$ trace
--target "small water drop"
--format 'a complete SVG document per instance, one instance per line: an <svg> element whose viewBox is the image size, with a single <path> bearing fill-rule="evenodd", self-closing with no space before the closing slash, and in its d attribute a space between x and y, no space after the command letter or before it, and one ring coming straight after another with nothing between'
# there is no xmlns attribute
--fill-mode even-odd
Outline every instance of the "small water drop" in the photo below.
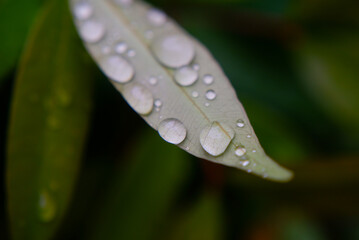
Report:
<svg viewBox="0 0 359 240"><path fill-rule="evenodd" d="M214 81L214 77L212 75L208 74L206 74L205 76L204 74L203 81L206 85L210 85L213 84Z"/></svg>
<svg viewBox="0 0 359 240"><path fill-rule="evenodd" d="M256 150L252 150L252 153L256 153L257 151Z"/></svg>
<svg viewBox="0 0 359 240"><path fill-rule="evenodd" d="M187 133L187 131L183 123L180 121L176 119L167 119L163 121L159 124L159 126L158 131L161 137L166 141L173 144L179 144L183 142L186 137Z"/></svg>
<svg viewBox="0 0 359 240"><path fill-rule="evenodd" d="M194 69L192 70L199 71L200 69L200 65L198 64L194 64L192 68Z"/></svg>
<svg viewBox="0 0 359 240"><path fill-rule="evenodd" d="M144 86L140 84L136 83L128 85L125 85L123 92L123 95L129 104L134 110L140 114L144 115L148 115L152 111L154 104L154 100L151 92Z"/></svg>
<svg viewBox="0 0 359 240"><path fill-rule="evenodd" d="M194 84L197 81L198 77L198 72L189 67L183 67L175 71L174 77L177 83L182 86L190 86Z"/></svg>
<svg viewBox="0 0 359 240"><path fill-rule="evenodd" d="M204 150L208 153L213 156L218 156L224 153L227 148L234 137L235 133L232 128L223 123L215 122L212 123L212 124L208 126L203 129L200 135L200 142Z"/></svg>
<svg viewBox="0 0 359 240"><path fill-rule="evenodd" d="M84 24L80 26L80 31L79 31L81 36L84 40L85 41L91 43L95 43L99 41L104 37L105 33L105 29L104 25L96 21L90 21L92 20L85 22Z"/></svg>
<svg viewBox="0 0 359 240"><path fill-rule="evenodd" d="M160 99L156 99L154 103L155 107L159 108L162 107L162 103L163 104L161 100Z"/></svg>
<svg viewBox="0 0 359 240"><path fill-rule="evenodd" d="M172 68L179 68L189 64L193 59L195 55L195 51L194 47L192 43L188 38L183 35L175 34L171 34L173 35L168 35L160 37L154 40L152 46L152 50L154 54L161 63L166 66Z"/></svg>
<svg viewBox="0 0 359 240"><path fill-rule="evenodd" d="M247 135L247 138L251 138L252 136L251 135Z"/></svg>
<svg viewBox="0 0 359 240"><path fill-rule="evenodd" d="M55 218L56 214L56 206L55 202L48 192L47 191L43 191L40 193L39 200L39 216L42 222L49 222L53 220Z"/></svg>
<svg viewBox="0 0 359 240"><path fill-rule="evenodd" d="M248 169L247 172L250 173L253 171L250 169Z"/></svg>
<svg viewBox="0 0 359 240"><path fill-rule="evenodd" d="M246 161L241 161L240 163L243 167L247 167L250 163L250 161L248 160L244 160Z"/></svg>
<svg viewBox="0 0 359 240"><path fill-rule="evenodd" d="M245 155L246 153L246 149L242 147L239 147L235 149L235 155L239 157L241 157Z"/></svg>
<svg viewBox="0 0 359 240"><path fill-rule="evenodd" d="M74 14L77 19L81 20L85 20L89 19L92 15L93 13L93 9L91 5L89 3L85 2L79 2L75 5L74 10Z"/></svg>
<svg viewBox="0 0 359 240"><path fill-rule="evenodd" d="M122 54L126 52L128 48L127 44L125 42L122 42L118 43L115 47L115 52L119 54Z"/></svg>
<svg viewBox="0 0 359 240"><path fill-rule="evenodd" d="M107 58L102 63L102 68L106 75L111 79L119 83L126 83L130 82L133 78L134 74L135 74L133 66L126 60L123 58L119 56L111 56Z"/></svg>
<svg viewBox="0 0 359 240"><path fill-rule="evenodd" d="M244 121L240 119L239 121L238 119L236 123L237 127L242 128L245 126Z"/></svg>
<svg viewBox="0 0 359 240"><path fill-rule="evenodd" d="M127 52L127 56L129 57L133 57L136 56L136 51L132 49L131 49Z"/></svg>
<svg viewBox="0 0 359 240"><path fill-rule="evenodd" d="M211 101L215 99L217 96L214 90L208 90L205 95L207 99Z"/></svg>
<svg viewBox="0 0 359 240"><path fill-rule="evenodd" d="M199 97L199 93L197 91L193 91L192 94L193 99L194 98L198 98Z"/></svg>
<svg viewBox="0 0 359 240"><path fill-rule="evenodd" d="M211 104L207 102L203 105L205 105L205 107L209 107L210 105Z"/></svg>
<svg viewBox="0 0 359 240"><path fill-rule="evenodd" d="M148 81L150 84L150 85L154 86L158 83L158 79L155 77L150 77Z"/></svg>
<svg viewBox="0 0 359 240"><path fill-rule="evenodd" d="M150 9L147 14L147 18L150 23L154 26L161 26L165 24L167 20L167 17L165 13L157 9Z"/></svg>

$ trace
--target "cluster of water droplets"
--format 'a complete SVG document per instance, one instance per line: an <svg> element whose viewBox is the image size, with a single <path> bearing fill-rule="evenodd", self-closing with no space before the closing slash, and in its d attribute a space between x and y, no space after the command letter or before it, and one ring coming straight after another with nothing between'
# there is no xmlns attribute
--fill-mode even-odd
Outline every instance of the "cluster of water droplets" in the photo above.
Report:
<svg viewBox="0 0 359 240"><path fill-rule="evenodd" d="M170 69L173 73L173 78L178 85L185 88L189 88L191 97L195 100L204 99L204 107L210 107L212 102L216 100L218 96L214 89L215 77L210 73L200 74L201 67L198 63L194 63L196 52L193 41L183 34L178 33L162 34L157 35L155 30L165 26L168 21L167 15L158 9L150 8L145 17L151 28L144 30L144 35L150 42L150 48L154 56L160 64ZM102 45L102 53L105 55L102 61L102 69L109 78L118 83L123 85L123 94L125 98L135 111L142 115L149 115L152 111L160 112L163 107L163 103L161 99L155 99L151 92L144 84L132 81L135 76L135 70L129 59L136 56L136 51L130 48L128 44L124 40L120 40L113 46ZM217 157L224 153L228 148L232 142L234 146L234 154L238 161L240 166L245 168L252 164L257 164L250 162L248 154L254 154L257 150L249 150L245 147L232 141L235 137L235 128L242 129L246 127L245 121L240 119L231 126L224 123L215 121L209 124L202 130L199 137L199 141L205 152L212 156ZM74 9L74 14L80 23L80 35L88 44L96 44L105 37L106 33L105 25L94 18L94 10L91 5L83 0L79 0ZM160 114L160 122L158 126L158 131L161 137L166 141L173 144L179 144L183 143L187 136L187 129L183 123L178 119L170 118L166 119ZM133 0L113 0L119 7L128 8L133 4ZM150 86L154 87L159 84L159 76L153 75L148 77L147 82ZM207 90L203 93L195 89L197 83L206 86ZM249 134L245 136L249 140L253 135ZM132 25L136 25L134 21Z"/></svg>

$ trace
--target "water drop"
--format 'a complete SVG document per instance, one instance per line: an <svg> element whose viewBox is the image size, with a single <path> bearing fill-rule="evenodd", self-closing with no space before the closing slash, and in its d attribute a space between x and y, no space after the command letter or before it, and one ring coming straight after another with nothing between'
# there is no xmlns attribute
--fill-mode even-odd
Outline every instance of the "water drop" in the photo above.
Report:
<svg viewBox="0 0 359 240"><path fill-rule="evenodd" d="M194 47L192 43L188 38L183 35L176 34L172 34L158 38L153 42L152 47L153 52L159 61L164 65L171 68L179 68L183 66L188 65L193 59L195 55L195 51Z"/></svg>
<svg viewBox="0 0 359 240"><path fill-rule="evenodd" d="M187 131L183 123L180 121L176 119L167 119L163 121L159 124L159 126L158 131L161 137L166 141L173 144L179 144L183 142L186 137L187 133Z"/></svg>
<svg viewBox="0 0 359 240"><path fill-rule="evenodd" d="M205 95L207 99L212 101L213 100L217 97L217 96L214 90L208 90Z"/></svg>
<svg viewBox="0 0 359 240"><path fill-rule="evenodd" d="M242 128L245 126L244 121L240 119L239 121L238 119L236 123L237 127Z"/></svg>
<svg viewBox="0 0 359 240"><path fill-rule="evenodd" d="M86 22L80 26L80 34L84 41L91 43L95 43L99 41L104 37L105 33L105 29L104 25L96 21L88 21Z"/></svg>
<svg viewBox="0 0 359 240"><path fill-rule="evenodd" d="M211 85L214 81L214 77L212 75L208 74L206 74L205 76L204 74L203 81L206 85Z"/></svg>
<svg viewBox="0 0 359 240"><path fill-rule="evenodd" d="M256 153L257 151L256 150L252 150L252 153Z"/></svg>
<svg viewBox="0 0 359 240"><path fill-rule="evenodd" d="M240 163L243 167L247 167L250 163L250 161L248 160L244 160L246 161L241 161Z"/></svg>
<svg viewBox="0 0 359 240"><path fill-rule="evenodd" d="M39 200L39 216L42 222L49 222L53 220L56 215L56 207L55 203L53 199L47 191L43 191L40 193Z"/></svg>
<svg viewBox="0 0 359 240"><path fill-rule="evenodd" d="M197 81L198 77L198 72L189 67L183 67L175 71L174 76L175 79L178 84L182 86L190 86L194 84Z"/></svg>
<svg viewBox="0 0 359 240"><path fill-rule="evenodd" d="M136 56L136 51L132 49L131 49L127 52L127 56L129 57L133 57Z"/></svg>
<svg viewBox="0 0 359 240"><path fill-rule="evenodd" d="M122 54L126 52L128 48L127 44L125 42L122 42L118 43L115 47L115 52L119 54Z"/></svg>
<svg viewBox="0 0 359 240"><path fill-rule="evenodd" d="M81 20L85 20L89 19L92 15L93 13L93 9L91 5L89 3L85 2L80 2L76 4L74 8L74 14L77 19Z"/></svg>
<svg viewBox="0 0 359 240"><path fill-rule="evenodd" d="M239 147L235 149L235 155L239 157L241 157L245 155L246 151L246 149L241 147Z"/></svg>
<svg viewBox="0 0 359 240"><path fill-rule="evenodd" d="M200 65L198 64L194 64L192 68L194 69L192 70L199 71L200 69Z"/></svg>
<svg viewBox="0 0 359 240"><path fill-rule="evenodd" d="M128 61L123 58L119 56L110 56L105 59L105 60L101 62L102 68L105 74L111 79L119 83L126 83L131 81L135 73L133 67Z"/></svg>
<svg viewBox="0 0 359 240"><path fill-rule="evenodd" d="M165 13L157 9L150 9L147 14L147 18L150 23L154 26L161 26L165 24L167 20L167 17Z"/></svg>
<svg viewBox="0 0 359 240"><path fill-rule="evenodd" d="M137 112L140 114L144 115L148 115L152 111L154 103L154 100L151 92L144 86L140 84L136 83L129 85L125 85L123 92L124 97L132 108Z"/></svg>
<svg viewBox="0 0 359 240"><path fill-rule="evenodd" d="M162 107L162 101L160 99L156 99L154 103L155 107L159 108Z"/></svg>
<svg viewBox="0 0 359 240"><path fill-rule="evenodd" d="M205 105L205 107L209 107L210 105L211 104L207 102L203 105Z"/></svg>
<svg viewBox="0 0 359 240"><path fill-rule="evenodd" d="M252 136L251 135L247 135L247 138L251 138Z"/></svg>
<svg viewBox="0 0 359 240"><path fill-rule="evenodd" d="M148 81L150 84L150 85L154 86L158 83L158 79L155 77L150 77Z"/></svg>
<svg viewBox="0 0 359 240"><path fill-rule="evenodd" d="M197 91L193 91L192 94L193 99L194 98L198 98L199 97L199 93Z"/></svg>
<svg viewBox="0 0 359 240"><path fill-rule="evenodd" d="M232 128L223 123L215 122L212 123L212 124L208 126L203 129L200 135L200 142L204 150L208 153L213 156L218 156L224 153L227 148L234 137L235 133Z"/></svg>

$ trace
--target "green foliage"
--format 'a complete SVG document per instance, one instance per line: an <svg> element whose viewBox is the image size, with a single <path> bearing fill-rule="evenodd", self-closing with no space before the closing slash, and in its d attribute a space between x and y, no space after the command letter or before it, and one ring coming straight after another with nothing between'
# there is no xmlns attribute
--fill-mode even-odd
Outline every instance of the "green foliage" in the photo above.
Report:
<svg viewBox="0 0 359 240"><path fill-rule="evenodd" d="M12 104L8 141L7 181L8 203L13 239L49 239L60 223L69 202L78 170L86 137L91 101L92 78L90 72L85 70L87 65L76 37L66 5L62 0L55 0L47 3L38 17L22 57L17 76Z"/></svg>

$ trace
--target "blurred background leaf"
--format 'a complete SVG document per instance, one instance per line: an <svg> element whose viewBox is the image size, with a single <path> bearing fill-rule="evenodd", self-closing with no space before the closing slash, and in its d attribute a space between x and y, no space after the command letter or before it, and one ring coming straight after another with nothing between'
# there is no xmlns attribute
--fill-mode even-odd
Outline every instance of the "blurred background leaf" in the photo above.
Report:
<svg viewBox="0 0 359 240"><path fill-rule="evenodd" d="M8 142L7 179L8 205L13 239L48 239L53 235L61 221L68 205L75 182L86 137L91 105L92 79L91 72L86 70L89 62L85 58L74 31L68 11L66 2L59 0L53 0L47 2L33 27L19 67L14 91Z"/></svg>

